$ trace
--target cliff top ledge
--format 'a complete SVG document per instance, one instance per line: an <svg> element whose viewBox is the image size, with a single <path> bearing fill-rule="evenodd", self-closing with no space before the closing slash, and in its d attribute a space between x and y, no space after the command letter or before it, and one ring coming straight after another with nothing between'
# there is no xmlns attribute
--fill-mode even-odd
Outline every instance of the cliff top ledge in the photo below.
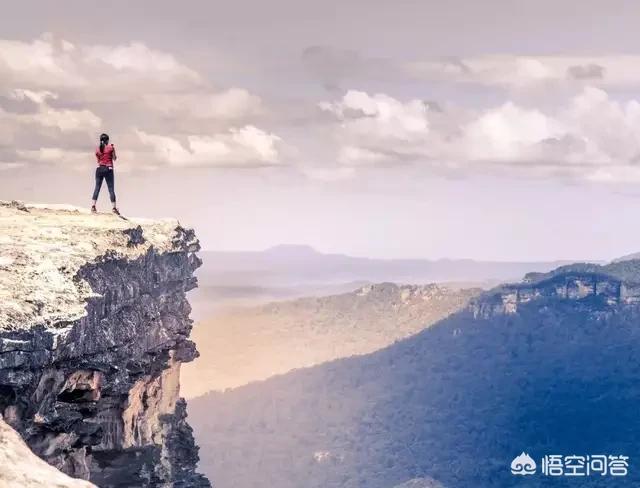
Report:
<svg viewBox="0 0 640 488"><path fill-rule="evenodd" d="M88 210L66 205L47 205L0 201L0 331L22 330L40 326L52 329L63 327L84 315L86 302L94 293L86 282L78 278L79 271L86 265L112 259L133 260L153 250L158 253L194 252L200 249L193 230L182 228L176 219L153 220L121 218L111 214L91 214Z"/></svg>

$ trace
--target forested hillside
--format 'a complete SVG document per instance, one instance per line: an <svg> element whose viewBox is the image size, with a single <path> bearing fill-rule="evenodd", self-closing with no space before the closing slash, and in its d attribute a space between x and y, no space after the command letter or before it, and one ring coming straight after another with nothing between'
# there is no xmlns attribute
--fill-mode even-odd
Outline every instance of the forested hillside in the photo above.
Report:
<svg viewBox="0 0 640 488"><path fill-rule="evenodd" d="M202 450L202 469L222 486L245 488L261 485L282 488L387 488L421 477L430 477L450 487L570 486L571 478L550 479L540 475L515 479L508 468L512 459L524 450L539 461L544 455L623 455L631 457L628 477L589 477L580 479L580 486L638 486L640 471L634 464L640 457L640 416L636 407L640 398L640 308L635 297L618 291L630 284L589 272L560 274L510 303L513 292L507 287L484 295L474 304L414 336L367 356L338 360L226 392L206 395L191 402L191 416ZM561 294L576 288L580 293Z"/></svg>

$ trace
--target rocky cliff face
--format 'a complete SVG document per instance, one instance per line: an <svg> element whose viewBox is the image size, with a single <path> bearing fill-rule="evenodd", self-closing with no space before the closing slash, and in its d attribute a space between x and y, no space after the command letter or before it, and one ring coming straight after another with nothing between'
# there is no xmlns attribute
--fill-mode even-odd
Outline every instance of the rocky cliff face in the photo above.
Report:
<svg viewBox="0 0 640 488"><path fill-rule="evenodd" d="M470 306L476 318L489 318L495 315L517 313L519 307L534 300L579 300L590 298L608 305L627 305L640 303L640 260L629 260L622 262L616 262L603 266L595 264L578 264L561 267L548 273L528 273L522 283L501 286L484 295Z"/></svg>
<svg viewBox="0 0 640 488"><path fill-rule="evenodd" d="M186 292L197 285L192 272L201 264L195 253L200 248L193 232L174 221L131 221L108 215L92 215L73 209L58 209L0 203L0 410L6 422L16 429L35 453L68 475L89 480L102 487L208 487L210 482L194 471L198 455L186 418L185 402L179 397L179 365L198 356L194 345L188 338L192 326Z"/></svg>

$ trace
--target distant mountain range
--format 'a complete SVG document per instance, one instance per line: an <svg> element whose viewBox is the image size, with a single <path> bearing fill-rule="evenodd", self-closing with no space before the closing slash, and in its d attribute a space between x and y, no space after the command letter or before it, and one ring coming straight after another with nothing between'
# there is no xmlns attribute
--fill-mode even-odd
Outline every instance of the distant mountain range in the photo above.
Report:
<svg viewBox="0 0 640 488"><path fill-rule="evenodd" d="M636 260L640 259L640 252L635 252L637 253L633 253L625 255L613 260L612 262L614 263L624 261Z"/></svg>
<svg viewBox="0 0 640 488"><path fill-rule="evenodd" d="M387 282L419 284L444 283L450 288L491 287L503 282L518 280L525 273L530 271L547 272L569 262L562 261L542 262L498 262L457 259L426 260L422 259L378 259L355 257L339 254L323 254L308 246L280 245L263 251L245 252L204 251L199 253L204 265L197 271L199 288L190 293L190 301L193 306L193 316L197 321L209 319L228 305L252 305L309 296L328 296L352 291L367 284Z"/></svg>
<svg viewBox="0 0 640 488"><path fill-rule="evenodd" d="M224 392L211 393L189 401L190 418L201 449L201 467L219 486L298 488L386 488L439 482L448 487L508 488L512 487L575 486L594 488L604 486L634 487L640 485L640 415L637 408L640 392L640 260L605 265L577 264L546 273L529 274L521 283L500 286L471 300L466 306L415 335L367 355L345 358L299 370ZM571 456L627 456L628 470L625 477L595 474L578 479L566 477L551 478L541 473L542 457L548 455ZM537 474L520 478L510 473L510 462L524 451L537 462Z"/></svg>
<svg viewBox="0 0 640 488"><path fill-rule="evenodd" d="M323 254L307 246L282 245L258 252L227 252L207 251L199 253L204 263L199 272L200 286L249 287L285 287L314 284L330 284L352 282L391 282L420 284L438 282L500 282L519 279L524 273L531 271L545 272L571 262L567 261L537 262L506 262L476 261L468 259L443 259L437 260L415 259L378 259L355 257L339 254Z"/></svg>

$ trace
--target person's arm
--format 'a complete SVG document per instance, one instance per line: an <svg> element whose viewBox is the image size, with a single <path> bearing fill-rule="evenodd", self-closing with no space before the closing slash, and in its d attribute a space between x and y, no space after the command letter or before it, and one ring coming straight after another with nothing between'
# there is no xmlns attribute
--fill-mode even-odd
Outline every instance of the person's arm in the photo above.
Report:
<svg viewBox="0 0 640 488"><path fill-rule="evenodd" d="M117 156L115 148L116 147L112 144L113 153L112 156L113 161L117 160Z"/></svg>
<svg viewBox="0 0 640 488"><path fill-rule="evenodd" d="M100 158L100 154L98 149L96 149L95 154L96 158L96 162L99 163Z"/></svg>

